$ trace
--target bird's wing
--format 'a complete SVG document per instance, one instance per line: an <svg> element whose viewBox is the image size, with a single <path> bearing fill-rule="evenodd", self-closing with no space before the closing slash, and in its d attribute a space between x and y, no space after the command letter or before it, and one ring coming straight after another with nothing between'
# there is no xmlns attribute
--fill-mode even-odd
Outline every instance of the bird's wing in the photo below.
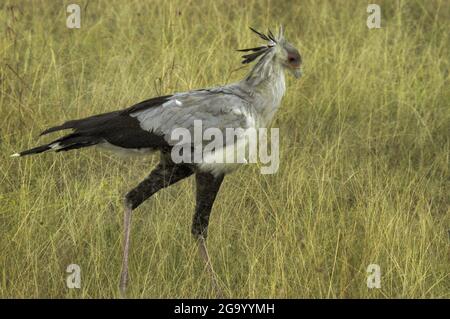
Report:
<svg viewBox="0 0 450 319"><path fill-rule="evenodd" d="M177 143L171 139L172 132L178 128L188 129L193 137L194 131L194 121L201 120L203 131L208 128L217 128L223 131L227 128L247 128L253 125L248 99L238 87L228 86L226 87L200 90L152 98L141 102L126 109L92 116L87 118L68 121L58 126L52 127L44 131L41 135L63 130L72 129L73 133L64 136L48 144L20 153L21 156L51 150L62 151L100 144L108 143L121 148L132 149L161 149L173 146Z"/></svg>
<svg viewBox="0 0 450 319"><path fill-rule="evenodd" d="M254 119L251 109L250 103L244 93L232 87L220 87L222 88L207 89L175 94L164 103L159 106L131 112L130 116L135 117L139 122L142 129L164 137L165 140L171 145L177 142L171 138L172 133L178 129L187 129L193 137L194 135L194 121L198 125L200 120L202 132L209 128L216 128L222 131L224 137L226 136L225 131L228 128L239 128L246 129L255 126Z"/></svg>

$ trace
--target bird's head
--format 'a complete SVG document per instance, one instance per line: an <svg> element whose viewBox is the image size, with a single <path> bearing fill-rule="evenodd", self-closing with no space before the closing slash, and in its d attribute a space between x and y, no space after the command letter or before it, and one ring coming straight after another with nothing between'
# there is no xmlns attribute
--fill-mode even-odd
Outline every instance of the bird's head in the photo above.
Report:
<svg viewBox="0 0 450 319"><path fill-rule="evenodd" d="M274 59L275 63L279 63L282 67L291 73L298 79L302 74L301 70L302 60L300 53L295 47L284 38L283 28L281 26L276 37L269 29L267 35L250 28L254 32L261 38L269 43L265 45L258 47L247 49L237 50L243 52L251 52L241 57L244 59L241 63L245 64L249 63L261 56L262 57L269 55Z"/></svg>

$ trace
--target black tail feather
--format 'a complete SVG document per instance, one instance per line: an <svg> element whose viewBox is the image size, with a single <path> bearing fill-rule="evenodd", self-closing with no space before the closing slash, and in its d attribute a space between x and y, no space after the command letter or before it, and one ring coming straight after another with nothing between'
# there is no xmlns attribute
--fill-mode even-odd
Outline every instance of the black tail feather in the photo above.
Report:
<svg viewBox="0 0 450 319"><path fill-rule="evenodd" d="M42 145L19 153L18 152L19 156L24 156L28 155L41 153L47 151L51 149L50 144L44 144L46 145Z"/></svg>
<svg viewBox="0 0 450 319"><path fill-rule="evenodd" d="M89 117L81 119L68 121L61 125L49 128L43 131L40 136L48 134L54 132L62 130L71 129L80 130L94 128L103 125L109 121L117 116L119 111L112 112L96 115Z"/></svg>
<svg viewBox="0 0 450 319"><path fill-rule="evenodd" d="M82 143L78 143L69 145L59 149L55 150L56 152L67 151L71 150L78 149L95 145L98 143L88 142L84 142Z"/></svg>
<svg viewBox="0 0 450 319"><path fill-rule="evenodd" d="M99 143L99 139L95 137L89 136L83 136L82 134L72 133L56 140L50 143L43 145L18 153L19 156L23 156L41 153L46 151L53 150L57 152L70 150L77 149L94 145Z"/></svg>
<svg viewBox="0 0 450 319"><path fill-rule="evenodd" d="M68 121L60 125L49 128L43 131L40 135L45 135L54 132L68 129L72 129L72 133L66 135L48 144L43 145L12 155L15 156L22 156L40 153L51 150L58 152L87 147L106 142L119 147L135 149L147 148L156 149L162 149L169 146L162 135L155 134L141 128L139 120L135 117L131 116L131 113L142 111L146 109L159 106L169 100L170 96L162 96L146 100L123 110L100 114L81 119Z"/></svg>

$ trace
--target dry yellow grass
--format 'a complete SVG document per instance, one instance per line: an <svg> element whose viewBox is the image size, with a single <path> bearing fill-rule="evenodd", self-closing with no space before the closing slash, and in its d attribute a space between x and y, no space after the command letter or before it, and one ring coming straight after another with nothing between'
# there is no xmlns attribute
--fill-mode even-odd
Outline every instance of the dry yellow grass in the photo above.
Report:
<svg viewBox="0 0 450 319"><path fill-rule="evenodd" d="M450 1L378 1L382 10L382 29L367 29L365 1L72 1L82 6L81 30L66 29L66 1L1 1L0 5L0 297L117 297L120 271L122 228L122 196L148 174L156 158L139 158L125 161L94 149L13 159L8 155L37 144L37 134L46 127L70 119L118 109L156 95L221 84L239 79L247 70L239 70L239 55L232 50L260 43L246 27L264 28L285 24L287 38L299 48L304 60L305 76L298 82L289 77L287 92L273 126L280 128L281 144L280 169L276 175L262 176L257 166L246 166L226 178L211 218L209 247L215 268L229 297L323 298L450 297L449 204L450 60ZM194 205L192 179L160 192L138 209L133 220L129 297L214 297L210 282L204 272L189 231ZM82 289L66 288L66 267L73 262L82 268ZM373 263L381 265L381 289L366 288L366 267Z"/></svg>

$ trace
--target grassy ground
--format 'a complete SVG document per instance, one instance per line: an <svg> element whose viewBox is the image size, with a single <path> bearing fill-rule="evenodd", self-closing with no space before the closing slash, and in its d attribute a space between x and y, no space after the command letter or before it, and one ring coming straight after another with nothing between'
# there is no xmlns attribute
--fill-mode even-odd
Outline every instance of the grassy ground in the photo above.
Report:
<svg viewBox="0 0 450 319"><path fill-rule="evenodd" d="M367 29L366 1L86 1L3 1L0 9L0 297L118 297L122 238L122 196L147 175L157 158L136 158L126 161L95 149L17 159L8 158L11 153L37 145L37 134L46 127L70 119L118 109L156 95L226 83L240 79L248 69L238 70L240 58L234 49L261 44L247 29L250 25L264 30L284 23L287 38L298 47L304 58L305 75L299 82L288 77L287 92L273 126L281 129L280 169L276 175L260 175L258 166L246 166L226 178L211 219L209 247L215 268L229 297L306 297L319 298L450 297L449 199L450 103L450 1L378 1L382 10L382 29ZM209 278L205 275L189 230L194 207L192 179L160 192L138 209L134 217L130 263L130 297L214 297ZM81 4L81 29L71 30L65 26L67 4L75 2ZM73 262L81 266L82 289L66 289L66 267ZM381 289L367 289L368 264L381 266Z"/></svg>

